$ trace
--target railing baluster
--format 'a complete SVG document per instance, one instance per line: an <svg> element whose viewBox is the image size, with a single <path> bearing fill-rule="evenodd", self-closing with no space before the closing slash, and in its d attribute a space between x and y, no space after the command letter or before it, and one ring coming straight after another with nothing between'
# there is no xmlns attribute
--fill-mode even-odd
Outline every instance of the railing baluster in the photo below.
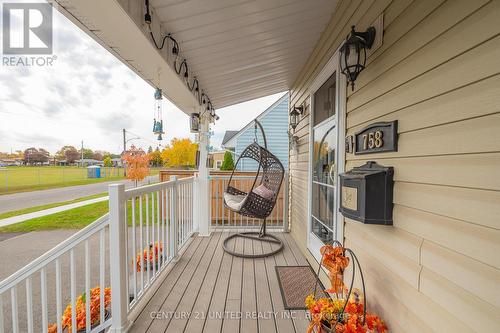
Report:
<svg viewBox="0 0 500 333"><path fill-rule="evenodd" d="M173 250L172 254L174 259L177 259L178 250L179 242L178 219L178 211L177 198L178 200L177 193L177 189L178 185L177 181L177 177L174 176L170 178L174 181L172 186L171 205L171 223L172 229L171 231L173 240L172 241L172 250Z"/></svg>
<svg viewBox="0 0 500 333"><path fill-rule="evenodd" d="M181 199L180 197L181 202L180 202L182 209L182 231L183 229L182 236L182 243L183 245L186 239L186 219L185 200L185 188L184 184L185 183L181 184Z"/></svg>
<svg viewBox="0 0 500 333"><path fill-rule="evenodd" d="M143 253L144 248L143 237L143 213L144 215L143 208L143 197L142 194L139 198L139 207L140 215L139 219L140 227L140 235L139 233L140 239L140 244L139 253L140 257L141 277L141 293L143 293L145 288L144 281L144 274Z"/></svg>
<svg viewBox="0 0 500 333"><path fill-rule="evenodd" d="M12 324L12 332L15 333L19 332L18 312L17 303L17 286L13 286L11 289L11 304Z"/></svg>
<svg viewBox="0 0 500 333"><path fill-rule="evenodd" d="M142 266L146 266L145 271L146 269L146 289L149 285L150 281L150 275L149 254L150 256L149 249L149 243L150 245L149 238L149 194L146 194L146 245L145 247L147 256L146 261L142 260Z"/></svg>
<svg viewBox="0 0 500 333"><path fill-rule="evenodd" d="M155 242L155 196L153 191L151 194L151 201L152 199L151 206L151 223L152 240L151 245L152 243L152 249L150 246L150 251L152 251L152 260L153 258L152 265L152 278L153 282L156 274L156 263Z"/></svg>
<svg viewBox="0 0 500 333"><path fill-rule="evenodd" d="M101 229L99 237L100 237L99 242L99 256L100 256L99 260L100 272L99 271L100 277L100 283L99 281L100 287L100 323L104 323L105 313L104 297L105 281L105 229Z"/></svg>
<svg viewBox="0 0 500 333"><path fill-rule="evenodd" d="M155 266L157 262L157 274L159 273L160 267L160 247L161 245L160 240L161 242L160 233L160 226L161 222L160 217L161 219L160 208L160 204L161 200L160 191L157 191L157 237L158 249L158 253L156 254L157 258L156 257Z"/></svg>
<svg viewBox="0 0 500 333"><path fill-rule="evenodd" d="M169 222L168 226L169 226L168 230L169 234L168 233L169 245L169 259L172 259L174 256L174 237L173 216L173 206L172 208L173 200L173 188L169 188Z"/></svg>
<svg viewBox="0 0 500 333"><path fill-rule="evenodd" d="M124 281L127 294L126 301L126 308L128 312L130 309L129 290L129 278L130 274L129 271L129 261L130 257L129 252L129 244L128 240L129 236L128 219L128 200L123 198L124 202L123 209L124 218L123 225L120 227L124 228L124 250L125 264L124 268L125 272L125 276Z"/></svg>
<svg viewBox="0 0 500 333"><path fill-rule="evenodd" d="M189 201L190 210L189 208L190 214L190 236L191 236L193 232L194 220L193 199L194 200L194 182L190 183L190 197L188 203ZM211 206L211 203L210 204Z"/></svg>
<svg viewBox="0 0 500 333"><path fill-rule="evenodd" d="M136 197L132 197L131 207L132 213L132 218L131 216L132 224L132 256L132 263L135 263L136 258L135 257L137 252L136 243L136 214L135 207ZM135 267L135 265L133 265L133 290L134 300L137 300L137 271Z"/></svg>
<svg viewBox="0 0 500 333"><path fill-rule="evenodd" d="M71 319L72 333L76 333L76 311L75 307L76 297L76 288L75 277L76 279L75 266L74 251L72 248L70 251L70 277L71 309L71 315L72 315Z"/></svg>
<svg viewBox="0 0 500 333"><path fill-rule="evenodd" d="M58 333L62 333L62 325L61 321L62 313L62 306L61 285L61 275L60 260L56 258L55 263L56 285L56 319L57 331Z"/></svg>
<svg viewBox="0 0 500 333"><path fill-rule="evenodd" d="M46 273L46 269L42 268L40 272L41 282L41 294L42 316L42 332L47 333L48 329L48 318L47 297L47 285L46 287L47 282Z"/></svg>
<svg viewBox="0 0 500 333"><path fill-rule="evenodd" d="M89 246L89 242L87 239L84 244L85 258L85 290L86 300L85 304L86 316L86 333L90 332L91 325L90 310L90 302L91 298L90 289L90 259Z"/></svg>
<svg viewBox="0 0 500 333"><path fill-rule="evenodd" d="M26 280L26 299L27 317L26 315L27 321L27 327L28 333L32 333L33 331L33 312L32 291L32 279L33 278L29 277Z"/></svg>
<svg viewBox="0 0 500 333"><path fill-rule="evenodd" d="M0 333L5 333L4 330L4 322L3 305L3 297L1 293L0 294Z"/></svg>
<svg viewBox="0 0 500 333"><path fill-rule="evenodd" d="M165 264L170 255L168 252L167 254L168 248L167 249L168 239L167 229L168 223L168 194L169 192L167 187L164 191L164 231L163 229L164 235L164 241L163 246L164 250L163 263Z"/></svg>
<svg viewBox="0 0 500 333"><path fill-rule="evenodd" d="M223 203L222 206L222 227L224 228L226 223L225 218L225 207ZM225 181L223 178L222 180L222 190L223 192L226 187Z"/></svg>

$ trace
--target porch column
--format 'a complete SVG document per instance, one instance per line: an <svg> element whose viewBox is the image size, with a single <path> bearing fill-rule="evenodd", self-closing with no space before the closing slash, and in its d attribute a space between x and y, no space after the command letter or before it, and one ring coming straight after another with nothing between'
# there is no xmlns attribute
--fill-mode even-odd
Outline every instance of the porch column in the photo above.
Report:
<svg viewBox="0 0 500 333"><path fill-rule="evenodd" d="M112 322L109 332L114 333L123 333L127 331L130 325L127 316L128 295L127 284L127 260L126 256L127 246L127 220L125 214L125 206L126 202L125 195L125 188L124 184L111 184L109 187L109 236L110 266L111 300Z"/></svg>
<svg viewBox="0 0 500 333"><path fill-rule="evenodd" d="M209 118L205 116L200 120L201 124L199 136L199 142L200 160L198 170L198 176L196 182L197 194L196 192L197 209L197 213L196 215L199 234L201 236L206 236L210 235L210 198L209 190L210 192L209 179L209 171L206 163L208 155L208 148L210 143L209 126Z"/></svg>

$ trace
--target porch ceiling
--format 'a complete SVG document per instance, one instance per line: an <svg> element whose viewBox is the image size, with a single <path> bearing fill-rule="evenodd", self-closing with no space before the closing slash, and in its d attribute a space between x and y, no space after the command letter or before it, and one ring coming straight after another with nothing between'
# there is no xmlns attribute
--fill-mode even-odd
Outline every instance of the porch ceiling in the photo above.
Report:
<svg viewBox="0 0 500 333"><path fill-rule="evenodd" d="M313 48L334 11L338 0L193 0L189 1L169 0L151 0L152 7L164 26L179 42L184 57L188 60L190 68L197 76L205 87L216 107L222 107L278 92L288 90Z"/></svg>
<svg viewBox="0 0 500 333"><path fill-rule="evenodd" d="M335 10L339 0L150 0L156 38L160 39L160 30L170 33L179 43L181 57L187 60L191 74L197 77L203 90L209 95L214 107L219 108L279 92L288 90L306 61ZM188 114L197 108L191 93L169 65L163 49L160 53L153 45L143 22L145 9L144 0L55 0L62 8L61 12L71 19L143 78L153 85L158 85L156 78L159 67L162 73L161 86L168 98Z"/></svg>

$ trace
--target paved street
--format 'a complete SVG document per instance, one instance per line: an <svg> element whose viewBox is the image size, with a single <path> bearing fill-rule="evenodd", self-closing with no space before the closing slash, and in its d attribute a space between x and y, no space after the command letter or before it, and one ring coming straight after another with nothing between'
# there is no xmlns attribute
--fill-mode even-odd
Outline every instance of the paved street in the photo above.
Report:
<svg viewBox="0 0 500 333"><path fill-rule="evenodd" d="M0 213L53 203L67 201L104 192L106 192L110 184L123 183L129 188L133 187L133 182L129 180L118 180L116 181L106 182L84 185L59 188L53 189L19 193L4 195L0 195ZM156 175L147 177L144 181L140 183L142 185L150 183L157 182L160 176Z"/></svg>

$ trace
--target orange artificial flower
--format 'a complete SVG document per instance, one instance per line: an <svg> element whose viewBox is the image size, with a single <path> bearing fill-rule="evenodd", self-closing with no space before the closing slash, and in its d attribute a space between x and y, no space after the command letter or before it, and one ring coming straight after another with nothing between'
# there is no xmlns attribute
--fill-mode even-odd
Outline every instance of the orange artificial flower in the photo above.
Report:
<svg viewBox="0 0 500 333"><path fill-rule="evenodd" d="M90 321L92 326L96 325L100 323L100 287L98 286L90 290L90 302L89 306L90 310ZM75 302L76 324L78 330L86 329L86 303L89 299L84 292L84 294L79 295ZM68 305L63 314L61 320L62 329L72 330L72 311L71 305ZM111 291L109 287L104 289L104 305L105 311L109 311L111 303ZM48 326L48 333L53 333L57 332L57 324L54 323Z"/></svg>

